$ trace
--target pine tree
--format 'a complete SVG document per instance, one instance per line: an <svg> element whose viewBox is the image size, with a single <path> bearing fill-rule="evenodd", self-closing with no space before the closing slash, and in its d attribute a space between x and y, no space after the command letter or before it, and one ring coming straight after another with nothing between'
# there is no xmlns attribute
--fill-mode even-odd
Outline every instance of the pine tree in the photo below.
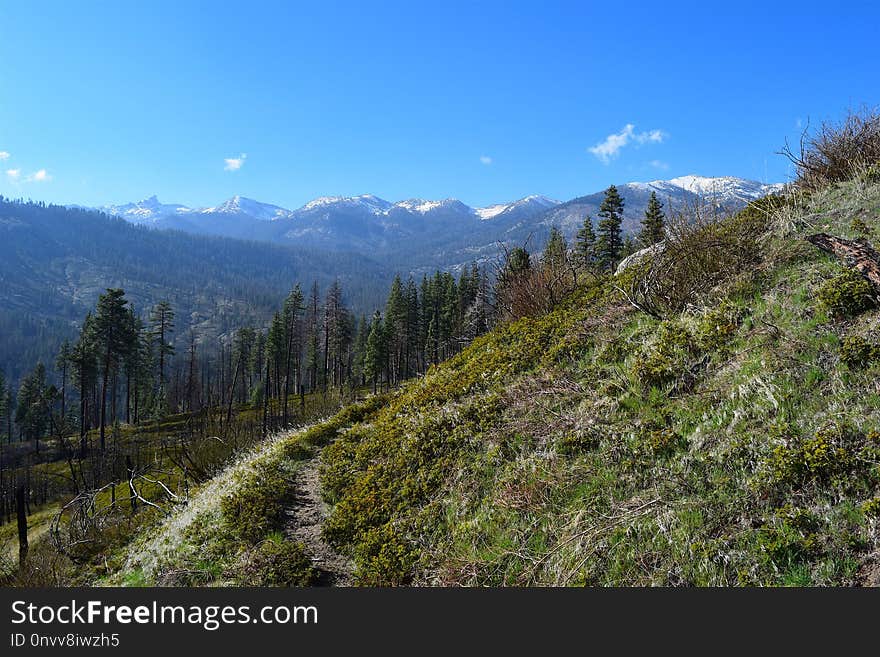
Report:
<svg viewBox="0 0 880 657"><path fill-rule="evenodd" d="M15 422L19 429L22 440L35 442L35 450L38 454L40 450L40 438L47 432L49 421L47 398L46 369L42 363L38 363L34 370L22 381L18 396L18 404L15 415Z"/></svg>
<svg viewBox="0 0 880 657"><path fill-rule="evenodd" d="M353 387L364 386L366 382L365 367L365 361L368 337L370 330L370 326L364 315L361 315L357 323L352 350L352 364L351 381Z"/></svg>
<svg viewBox="0 0 880 657"><path fill-rule="evenodd" d="M595 259L596 237L595 233L593 229L592 217L587 214L582 227L577 233L576 238L575 250L578 264L585 268L591 267L594 263Z"/></svg>
<svg viewBox="0 0 880 657"><path fill-rule="evenodd" d="M612 271L620 260L621 252L623 247L621 226L624 203L615 186L611 185L606 192L598 214L601 218L598 225L598 235L595 252L597 265L604 270Z"/></svg>
<svg viewBox="0 0 880 657"><path fill-rule="evenodd" d="M159 388L163 389L166 383L165 372L165 367L166 357L171 357L174 353L174 347L169 338L170 333L174 331L174 312L170 304L167 300L162 300L153 308L150 319L152 328L152 332L158 344L158 348L157 352L159 360Z"/></svg>
<svg viewBox="0 0 880 657"><path fill-rule="evenodd" d="M524 248L520 247L514 247L508 256L505 268L506 272L513 274L519 274L526 271L531 268L530 256L529 252Z"/></svg>
<svg viewBox="0 0 880 657"><path fill-rule="evenodd" d="M281 379L283 376L283 366L286 344L284 325L284 321L281 312L276 312L273 316L268 332L266 349L271 371L271 378L274 383L271 396L278 397L282 394L281 383Z"/></svg>
<svg viewBox="0 0 880 657"><path fill-rule="evenodd" d="M436 364L439 360L439 348L437 334L436 321L432 318L429 324L426 337L426 344L425 348L426 354L426 360L429 365Z"/></svg>
<svg viewBox="0 0 880 657"><path fill-rule="evenodd" d="M6 422L7 414L11 414L11 408L9 407L7 393L5 378L2 370L0 370L0 430L5 426ZM2 509L0 509L0 519L2 519ZM2 500L0 500L0 504L2 504Z"/></svg>
<svg viewBox="0 0 880 657"><path fill-rule="evenodd" d="M144 340L149 341L150 339L146 332L143 320L135 315L134 307L129 307L130 321L134 332L132 347L125 356L126 390L126 421L130 423L133 415L137 422L140 397L143 388L142 384L144 379L149 376L147 367L151 364L149 357L150 351L144 349Z"/></svg>
<svg viewBox="0 0 880 657"><path fill-rule="evenodd" d="M6 426L7 442L11 444L13 439L13 410L15 406L15 399L14 399L11 385L7 386L4 408L6 409Z"/></svg>
<svg viewBox="0 0 880 657"><path fill-rule="evenodd" d="M299 371L299 355L301 351L299 323L300 319L300 314L304 308L303 302L304 298L300 287L297 283L285 299L283 310L283 317L284 333L286 338L285 355L285 368L282 413L282 420L286 425L288 413L288 399L290 392L291 374L292 376L291 366L298 377ZM294 382L294 391L296 388L296 382Z"/></svg>
<svg viewBox="0 0 880 657"><path fill-rule="evenodd" d="M568 245L563 235L556 227L552 227L550 233L547 243L543 252L541 261L544 266L556 271L560 271L565 267L567 260Z"/></svg>
<svg viewBox="0 0 880 657"><path fill-rule="evenodd" d="M100 295L94 319L94 329L95 343L101 364L102 378L100 409L100 441L102 452L105 448L106 406L108 390L111 380L111 374L115 373L120 361L134 345L134 328L131 324L123 289L107 289L106 293Z"/></svg>
<svg viewBox="0 0 880 657"><path fill-rule="evenodd" d="M392 383L397 383L403 376L404 362L407 340L407 321L408 315L405 295L400 276L396 275L393 281L385 307L385 330L388 340L389 354L391 361L391 367L390 376Z"/></svg>
<svg viewBox="0 0 880 657"><path fill-rule="evenodd" d="M424 273L420 286L419 319L417 340L422 366L426 368L429 358L427 346L428 344L428 332L431 321L434 315L433 286L431 280Z"/></svg>
<svg viewBox="0 0 880 657"><path fill-rule="evenodd" d="M367 379L373 383L373 392L375 393L387 360L387 343L385 327L380 313L376 310L371 325L369 335L367 341L364 362L364 373Z"/></svg>
<svg viewBox="0 0 880 657"><path fill-rule="evenodd" d="M459 331L460 323L457 284L454 277L445 271L442 275L443 286L442 308L440 318L440 328L439 337L443 360L450 357L458 350L455 338Z"/></svg>
<svg viewBox="0 0 880 657"><path fill-rule="evenodd" d="M524 285L529 279L532 266L529 252L525 248L516 247L507 252L504 264L499 275L495 288L495 298L500 315L515 318L521 316L522 292Z"/></svg>
<svg viewBox="0 0 880 657"><path fill-rule="evenodd" d="M665 236L665 217L662 204L657 198L656 193L652 191L642 224L642 228L639 238L641 245L645 247L651 246L664 240Z"/></svg>
<svg viewBox="0 0 880 657"><path fill-rule="evenodd" d="M73 347L70 359L80 402L79 422L80 426L80 448L81 456L85 456L86 448L86 436L89 426L89 393L96 385L97 371L94 319L90 312L86 317L81 328L79 338Z"/></svg>
<svg viewBox="0 0 880 657"><path fill-rule="evenodd" d="M248 365L251 361L251 354L255 338L255 332L253 328L249 327L241 327L234 334L232 350L235 369L239 374L236 384L230 392L230 394L233 398L238 392L238 399L239 403L247 403L250 391L248 389L245 373Z"/></svg>
<svg viewBox="0 0 880 657"><path fill-rule="evenodd" d="M198 385L197 342L195 333L191 328L190 332L187 379L186 386L185 407L187 411L191 413L197 410L200 405L198 398ZM256 369L259 370L259 364L262 358L262 333L257 333L257 339L255 342L255 349L259 349L259 355L256 359L258 364ZM135 411L135 421L137 421L137 411Z"/></svg>
<svg viewBox="0 0 880 657"><path fill-rule="evenodd" d="M315 281L311 289L308 304L308 335L306 347L306 368L310 374L310 391L314 392L317 388L318 384L318 368L320 359L319 328L318 309L320 300L318 283Z"/></svg>
<svg viewBox="0 0 880 657"><path fill-rule="evenodd" d="M337 279L328 290L325 306L325 368L329 373L330 382L334 385L341 385L345 375L345 370L348 364L348 353L351 341L351 324L348 310L344 303L342 287Z"/></svg>
<svg viewBox="0 0 880 657"><path fill-rule="evenodd" d="M65 340L61 346L55 362L57 370L61 373L61 388L60 392L61 406L61 414L62 418L66 417L67 382L69 369L71 362L72 348L69 341ZM0 385L0 391L2 391L2 385Z"/></svg>
<svg viewBox="0 0 880 657"><path fill-rule="evenodd" d="M418 288L411 277L407 283L405 293L406 302L405 345L405 375L408 379L419 367L420 360L419 353L422 346L419 339L419 329L420 303L418 297Z"/></svg>

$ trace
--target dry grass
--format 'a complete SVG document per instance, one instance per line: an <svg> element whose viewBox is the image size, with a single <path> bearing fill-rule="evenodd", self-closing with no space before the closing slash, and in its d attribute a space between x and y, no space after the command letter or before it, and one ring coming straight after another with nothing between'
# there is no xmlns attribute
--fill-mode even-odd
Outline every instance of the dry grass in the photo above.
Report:
<svg viewBox="0 0 880 657"><path fill-rule="evenodd" d="M880 164L880 114L877 110L865 108L851 113L840 123L823 122L816 131L810 132L809 127L802 134L798 152L794 151L788 143L781 152L796 166L796 185L807 190L820 190L835 182L849 181ZM878 170L875 175L880 175Z"/></svg>

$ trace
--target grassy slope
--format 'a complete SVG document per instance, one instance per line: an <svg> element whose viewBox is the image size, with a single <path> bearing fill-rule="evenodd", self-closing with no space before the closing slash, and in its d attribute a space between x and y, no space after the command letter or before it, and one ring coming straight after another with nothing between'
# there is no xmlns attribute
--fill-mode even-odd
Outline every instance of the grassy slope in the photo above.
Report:
<svg viewBox="0 0 880 657"><path fill-rule="evenodd" d="M183 543L174 559L145 538L130 547L127 567L114 581L180 583L306 583L310 576L300 554L278 558L277 514L291 494L284 477L302 458L314 458L322 445L322 485L334 509L323 530L328 541L353 555L361 584L527 585L681 585L878 584L880 573L880 348L871 363L846 365L840 357L855 335L877 344L880 313L872 308L845 319L832 317L817 296L844 269L802 240L806 233L823 230L847 237L880 237L880 186L856 181L787 204L771 218L759 265L715 289L712 302L661 322L624 305L607 282L584 288L548 316L519 320L478 339L462 353L385 399L353 406L331 420L266 447L249 476L231 476L234 486L187 516L186 528L170 522L158 534ZM259 513L237 515L242 502Z"/></svg>
<svg viewBox="0 0 880 657"><path fill-rule="evenodd" d="M839 346L844 335L862 335L877 342L878 312L872 309L851 320L833 320L816 297L820 287L843 269L801 239L817 229L855 238L859 219L880 236L880 187L861 180L789 204L773 217L759 266L718 289L715 303L660 322L628 308L605 287L586 290L546 317L522 320L479 339L465 352L406 387L382 410L325 450L323 484L335 508L324 530L329 540L354 555L361 583L621 585L851 584L877 582L880 464L880 390L877 385L878 364L852 369L840 361Z"/></svg>

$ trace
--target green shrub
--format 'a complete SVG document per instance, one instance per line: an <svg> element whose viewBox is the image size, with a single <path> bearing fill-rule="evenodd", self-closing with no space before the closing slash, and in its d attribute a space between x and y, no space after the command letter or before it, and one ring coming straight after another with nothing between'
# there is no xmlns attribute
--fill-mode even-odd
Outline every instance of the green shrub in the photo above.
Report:
<svg viewBox="0 0 880 657"><path fill-rule="evenodd" d="M408 541L399 536L390 522L374 528L361 535L355 549L355 558L358 565L356 576L360 585L373 586L399 586L411 582L413 568L417 559L417 553Z"/></svg>
<svg viewBox="0 0 880 657"><path fill-rule="evenodd" d="M854 233L862 237L871 237L873 233L873 229L865 221L859 217L855 217L850 223L850 230Z"/></svg>
<svg viewBox="0 0 880 657"><path fill-rule="evenodd" d="M596 362L602 364L611 364L623 361L628 353L628 343L621 337L616 335L606 341L598 351L596 358Z"/></svg>
<svg viewBox="0 0 880 657"><path fill-rule="evenodd" d="M875 497L862 504L861 509L865 516L871 518L880 518L880 497Z"/></svg>
<svg viewBox="0 0 880 657"><path fill-rule="evenodd" d="M857 272L849 269L827 281L819 289L817 295L820 302L832 318L838 319L851 318L875 306L873 287Z"/></svg>
<svg viewBox="0 0 880 657"><path fill-rule="evenodd" d="M293 492L292 483L283 471L280 465L260 468L259 472L249 477L234 491L225 497L221 503L222 518L232 532L244 540L253 543L261 541L269 532L279 528L283 524L285 507L292 502Z"/></svg>
<svg viewBox="0 0 880 657"><path fill-rule="evenodd" d="M635 359L633 365L633 373L645 388L658 387L667 383L674 379L683 371L688 353L692 345L692 338L685 327L676 322L670 321L664 321L658 325L656 337L650 347L640 353Z"/></svg>
<svg viewBox="0 0 880 657"><path fill-rule="evenodd" d="M740 319L736 309L726 303L722 304L705 312L697 324L694 337L696 345L702 351L710 352L723 350L737 331Z"/></svg>
<svg viewBox="0 0 880 657"><path fill-rule="evenodd" d="M274 534L259 544L237 573L237 584L247 586L261 586L282 587L309 586L315 583L318 573L312 566L311 561L306 554L302 544L286 540L280 534Z"/></svg>
<svg viewBox="0 0 880 657"><path fill-rule="evenodd" d="M759 535L759 547L765 553L776 569L786 571L797 565L814 560L822 554L822 547L817 535L810 532L806 533L799 530L787 522L783 522L776 526L763 527Z"/></svg>
<svg viewBox="0 0 880 657"><path fill-rule="evenodd" d="M588 430L581 429L567 432L558 440L558 449L560 453L568 455L577 455L594 449L599 446L600 438L597 432Z"/></svg>
<svg viewBox="0 0 880 657"><path fill-rule="evenodd" d="M657 456L668 457L672 455L687 444L686 439L673 430L666 428L650 431L646 436L645 441L646 445L650 452Z"/></svg>
<svg viewBox="0 0 880 657"><path fill-rule="evenodd" d="M849 367L854 369L867 367L872 363L880 360L880 345L870 343L860 336L856 335L852 335L843 339L839 348L840 360Z"/></svg>
<svg viewBox="0 0 880 657"><path fill-rule="evenodd" d="M858 482L860 465L864 459L858 447L861 443L865 450L865 437L854 436L849 428L831 425L817 431L813 437L805 440L791 439L787 445L777 446L772 452L768 460L769 469L772 479L779 483L794 485L807 481L814 480L824 483L846 483L852 486Z"/></svg>

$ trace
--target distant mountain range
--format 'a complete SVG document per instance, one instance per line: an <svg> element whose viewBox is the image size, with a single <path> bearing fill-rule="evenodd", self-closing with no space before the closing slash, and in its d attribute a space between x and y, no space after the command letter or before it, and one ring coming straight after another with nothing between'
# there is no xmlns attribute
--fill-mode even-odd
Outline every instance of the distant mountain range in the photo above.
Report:
<svg viewBox="0 0 880 657"><path fill-rule="evenodd" d="M563 202L538 195L475 209L455 199L434 200L416 199L390 202L370 194L352 197L320 197L293 211L237 195L214 207L194 208L161 202L154 196L139 202L98 208L104 212L138 225L269 242L330 251L349 251L383 259L393 265L415 271L437 267L455 268L474 261L484 261L498 255L500 243L530 243L538 249L553 225L571 239L589 214L595 219L605 190ZM636 232L651 193L655 191L668 210L675 211L698 203L710 203L721 211L734 211L752 200L781 190L782 184L768 184L732 177L709 178L692 175L668 180L626 183L617 186L625 202L624 231Z"/></svg>

